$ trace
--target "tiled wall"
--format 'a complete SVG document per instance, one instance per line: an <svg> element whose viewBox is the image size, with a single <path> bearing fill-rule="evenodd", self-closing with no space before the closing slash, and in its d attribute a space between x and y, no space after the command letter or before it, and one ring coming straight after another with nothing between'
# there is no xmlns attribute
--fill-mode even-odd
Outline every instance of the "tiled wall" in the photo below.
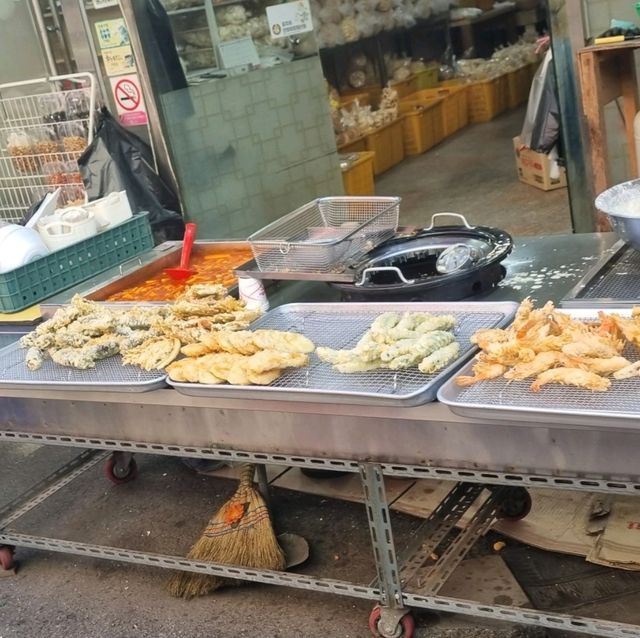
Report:
<svg viewBox="0 0 640 638"><path fill-rule="evenodd" d="M175 164L188 218L198 224L201 238L244 238L253 231L317 196L343 194L343 187L330 116L326 90L318 57L313 57L208 83L162 96L162 103L173 160Z"/></svg>

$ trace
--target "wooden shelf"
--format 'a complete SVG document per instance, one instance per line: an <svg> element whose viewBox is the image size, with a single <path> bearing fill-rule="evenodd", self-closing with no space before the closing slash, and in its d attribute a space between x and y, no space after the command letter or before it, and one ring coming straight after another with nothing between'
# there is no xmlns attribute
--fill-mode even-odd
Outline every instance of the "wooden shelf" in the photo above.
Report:
<svg viewBox="0 0 640 638"><path fill-rule="evenodd" d="M606 45L595 45L584 48L578 54L582 106L586 122L586 128L590 143L590 153L587 163L590 168L594 194L600 193L613 185L607 159L608 148L604 112L604 107L608 104L622 98L622 113L627 140L629 164L632 178L638 177L638 168L634 131L634 118L639 109L637 80L634 56L635 51L640 48L640 40L630 40L621 43ZM597 231L610 230L609 221L598 212L596 220Z"/></svg>

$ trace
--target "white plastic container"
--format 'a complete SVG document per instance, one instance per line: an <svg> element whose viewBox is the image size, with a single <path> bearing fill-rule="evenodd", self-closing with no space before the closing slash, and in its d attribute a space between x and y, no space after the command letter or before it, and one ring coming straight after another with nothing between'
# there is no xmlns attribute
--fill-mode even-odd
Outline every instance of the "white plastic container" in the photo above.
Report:
<svg viewBox="0 0 640 638"><path fill-rule="evenodd" d="M126 191L122 191L112 193L105 197L86 204L82 207L93 213L101 231L119 224L127 220L132 217L132 211L127 196Z"/></svg>
<svg viewBox="0 0 640 638"><path fill-rule="evenodd" d="M38 223L37 228L47 247L52 251L59 250L82 240L98 234L98 225L94 214L82 207L72 207L59 210L53 215L45 218Z"/></svg>

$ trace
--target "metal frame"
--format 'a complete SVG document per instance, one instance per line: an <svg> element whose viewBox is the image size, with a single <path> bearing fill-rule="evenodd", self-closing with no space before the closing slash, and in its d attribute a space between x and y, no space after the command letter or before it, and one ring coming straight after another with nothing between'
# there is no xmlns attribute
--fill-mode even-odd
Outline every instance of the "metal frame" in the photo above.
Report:
<svg viewBox="0 0 640 638"><path fill-rule="evenodd" d="M348 464L351 471L359 471L362 481L380 587L363 585L332 579L317 578L291 573L247 568L190 560L180 557L19 533L6 527L106 457L104 453L86 451L0 512L0 545L16 546L171 569L222 576L228 578L329 593L379 602L383 606L378 628L383 636L398 636L399 623L410 607L506 621L526 625L568 630L572 632L616 638L640 637L640 627L622 623L537 611L510 606L486 605L467 600L403 591L395 551L383 478L385 473L400 475L417 468L385 467L381 464L359 463L331 459L326 465L335 469ZM491 495L476 518L481 524L472 527L457 547L468 546L495 513L497 500ZM81 444L60 440L66 437L25 435L7 436L7 432L0 432L0 440L37 440L51 444ZM207 453L211 450L158 449L150 445L146 452L175 455ZM244 461L250 456L262 458L262 454L215 450L224 459L241 453ZM297 466L318 467L315 458L297 457L291 460ZM109 447L106 441L90 441L91 448ZM276 462L287 465L289 458L278 458ZM459 552L450 549L449 556L460 556ZM453 505L454 498L449 500L449 508Z"/></svg>
<svg viewBox="0 0 640 638"><path fill-rule="evenodd" d="M571 289L565 296L560 303L561 308L587 308L591 307L626 308L636 304L638 300L632 299L592 298L586 296L582 296L582 292L594 284L596 279L603 275L606 278L610 262L614 264L623 257L629 248L628 244L623 240L619 240L610 249L606 251Z"/></svg>

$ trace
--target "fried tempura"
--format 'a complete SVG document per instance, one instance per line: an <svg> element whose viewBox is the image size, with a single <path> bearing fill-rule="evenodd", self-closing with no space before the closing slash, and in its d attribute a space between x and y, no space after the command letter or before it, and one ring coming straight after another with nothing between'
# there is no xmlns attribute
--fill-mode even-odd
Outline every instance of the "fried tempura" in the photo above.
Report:
<svg viewBox="0 0 640 638"><path fill-rule="evenodd" d="M539 392L542 386L550 383L574 386L595 391L605 391L609 389L611 384L610 380L588 371L578 368L560 367L548 370L539 375L530 387L533 392Z"/></svg>

